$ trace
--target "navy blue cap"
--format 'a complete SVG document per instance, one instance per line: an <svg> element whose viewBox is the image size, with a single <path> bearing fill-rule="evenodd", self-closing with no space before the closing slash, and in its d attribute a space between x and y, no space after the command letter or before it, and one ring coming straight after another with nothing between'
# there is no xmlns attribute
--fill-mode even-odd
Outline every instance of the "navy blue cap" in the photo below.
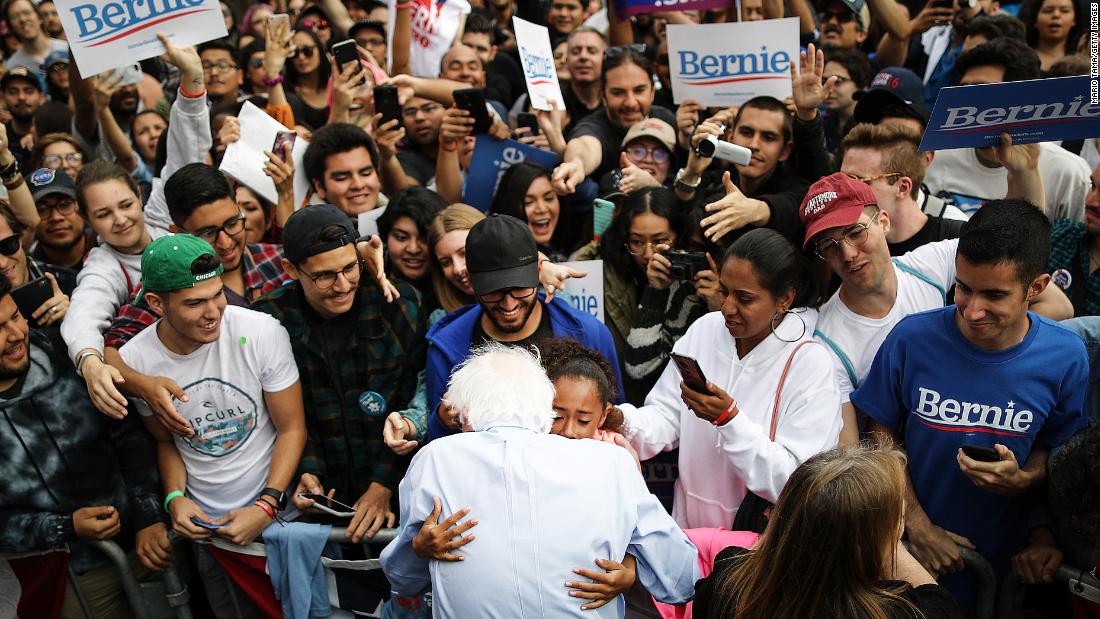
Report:
<svg viewBox="0 0 1100 619"><path fill-rule="evenodd" d="M875 75L869 88L855 93L852 97L858 101L852 117L856 123L877 123L883 118L882 109L889 104L899 104L908 109L914 117L926 125L929 119L930 112L923 98L924 85L921 79L910 70L899 67L888 67Z"/></svg>

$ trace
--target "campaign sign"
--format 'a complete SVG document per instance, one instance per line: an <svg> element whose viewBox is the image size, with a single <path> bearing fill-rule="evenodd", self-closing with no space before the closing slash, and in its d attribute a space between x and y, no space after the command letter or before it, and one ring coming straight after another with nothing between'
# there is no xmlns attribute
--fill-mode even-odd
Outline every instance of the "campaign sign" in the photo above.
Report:
<svg viewBox="0 0 1100 619"><path fill-rule="evenodd" d="M534 109L551 111L550 101L556 102L557 109L564 110L565 106L558 79L547 27L546 28L513 16L513 23L517 44L531 105Z"/></svg>
<svg viewBox="0 0 1100 619"><path fill-rule="evenodd" d="M553 169L558 157L552 152L527 145L511 140L498 140L487 135L477 136L470 167L466 176L464 202L484 212L488 211L497 187L504 172L513 165L527 160Z"/></svg>
<svg viewBox="0 0 1100 619"><path fill-rule="evenodd" d="M176 46L189 46L226 36L227 32L218 0L56 0L55 5L73 55L83 78L162 54L165 50L155 35L159 32L166 34Z"/></svg>
<svg viewBox="0 0 1100 619"><path fill-rule="evenodd" d="M920 146L920 151L999 145L1001 133L1008 133L1016 144L1098 137L1100 133L1100 105L1090 105L1087 95L1090 85L1089 75L941 88Z"/></svg>
<svg viewBox="0 0 1100 619"><path fill-rule="evenodd" d="M784 18L751 22L690 25L668 24L667 30L672 87L675 103L681 103L690 98L709 106L724 107L737 106L756 96L769 95L781 100L791 95L790 62L797 62L799 49L799 18Z"/></svg>
<svg viewBox="0 0 1100 619"><path fill-rule="evenodd" d="M588 260L586 261L578 261L562 262L561 265L569 268L588 273L584 278L570 278L565 280L562 298L567 300L577 311L589 314L598 319L601 323L605 323L604 314L604 291L603 260Z"/></svg>
<svg viewBox="0 0 1100 619"><path fill-rule="evenodd" d="M624 19L641 13L660 12L667 11L706 10L728 8L736 8L736 4L730 0L615 0L615 9L618 19Z"/></svg>

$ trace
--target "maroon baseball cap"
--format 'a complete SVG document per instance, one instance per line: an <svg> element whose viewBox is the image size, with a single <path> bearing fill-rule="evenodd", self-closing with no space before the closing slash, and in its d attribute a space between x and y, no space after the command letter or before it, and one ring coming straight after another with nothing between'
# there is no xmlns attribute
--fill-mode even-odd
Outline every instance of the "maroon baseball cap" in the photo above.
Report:
<svg viewBox="0 0 1100 619"><path fill-rule="evenodd" d="M848 226L858 222L865 206L877 204L877 199L868 186L863 182L852 178L846 174L838 172L822 178L811 185L799 209L800 220L806 229L803 248L807 246L815 235L830 228Z"/></svg>

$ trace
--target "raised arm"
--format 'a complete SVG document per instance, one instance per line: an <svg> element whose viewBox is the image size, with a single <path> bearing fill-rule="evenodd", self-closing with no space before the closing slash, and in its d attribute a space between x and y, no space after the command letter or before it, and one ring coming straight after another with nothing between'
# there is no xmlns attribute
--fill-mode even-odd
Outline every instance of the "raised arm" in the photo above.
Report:
<svg viewBox="0 0 1100 619"><path fill-rule="evenodd" d="M9 204L14 215L19 222L32 229L36 227L40 220L34 200L26 183L23 174L32 172L19 170L16 160L9 147L9 141L5 125L0 124L0 170L10 175L0 177L7 191Z"/></svg>

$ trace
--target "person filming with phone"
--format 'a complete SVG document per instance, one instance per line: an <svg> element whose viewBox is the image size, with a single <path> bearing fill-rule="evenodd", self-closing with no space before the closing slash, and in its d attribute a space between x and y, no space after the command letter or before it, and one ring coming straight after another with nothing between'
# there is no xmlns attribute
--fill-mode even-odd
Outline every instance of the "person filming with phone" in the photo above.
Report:
<svg viewBox="0 0 1100 619"><path fill-rule="evenodd" d="M762 529L764 509L777 498L791 472L806 459L837 444L841 428L840 394L833 377L830 353L822 346L811 343L821 291L801 253L776 231L760 229L744 234L726 252L720 265L720 287L724 300L720 311L708 313L694 323L673 347L672 359L641 407L621 404L625 419L624 434L643 460L678 447L680 477L676 483L673 516L683 528Z"/></svg>

